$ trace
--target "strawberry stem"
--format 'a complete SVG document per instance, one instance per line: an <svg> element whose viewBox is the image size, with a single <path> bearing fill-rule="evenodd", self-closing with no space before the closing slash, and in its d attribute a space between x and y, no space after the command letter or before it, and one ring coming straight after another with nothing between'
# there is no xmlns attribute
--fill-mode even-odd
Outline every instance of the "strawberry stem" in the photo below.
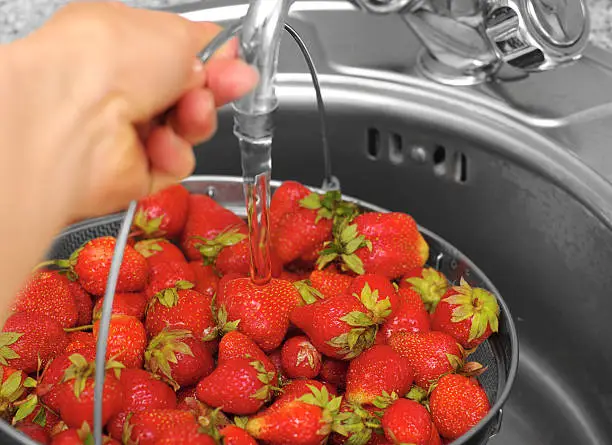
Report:
<svg viewBox="0 0 612 445"><path fill-rule="evenodd" d="M64 328L64 331L68 333L75 332L91 330L93 329L93 325L82 325L84 326L80 326L71 328Z"/></svg>

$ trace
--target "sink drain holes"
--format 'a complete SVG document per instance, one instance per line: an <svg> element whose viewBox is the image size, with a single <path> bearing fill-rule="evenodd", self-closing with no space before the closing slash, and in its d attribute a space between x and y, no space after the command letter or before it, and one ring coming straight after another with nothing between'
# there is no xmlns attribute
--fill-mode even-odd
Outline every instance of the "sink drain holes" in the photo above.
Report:
<svg viewBox="0 0 612 445"><path fill-rule="evenodd" d="M402 137L398 134L394 133L390 133L388 137L389 154L389 158L390 162L397 165L403 163L404 159Z"/></svg>
<svg viewBox="0 0 612 445"><path fill-rule="evenodd" d="M455 181L462 184L467 182L468 176L468 171L467 158L464 153L459 152L455 154L455 168L454 177Z"/></svg>
<svg viewBox="0 0 612 445"><path fill-rule="evenodd" d="M433 155L434 173L438 176L444 176L446 173L446 150L444 146L439 145L435 147Z"/></svg>
<svg viewBox="0 0 612 445"><path fill-rule="evenodd" d="M373 160L377 160L379 156L380 150L380 131L374 128L369 128L367 134L367 154L369 158Z"/></svg>

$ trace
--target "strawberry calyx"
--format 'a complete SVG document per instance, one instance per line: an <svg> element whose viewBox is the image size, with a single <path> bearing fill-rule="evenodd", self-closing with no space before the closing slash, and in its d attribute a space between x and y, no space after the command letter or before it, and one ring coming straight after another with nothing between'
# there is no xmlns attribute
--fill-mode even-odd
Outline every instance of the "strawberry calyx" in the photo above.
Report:
<svg viewBox="0 0 612 445"><path fill-rule="evenodd" d="M201 242L195 244L194 246L202 256L204 265L212 265L214 264L219 253L226 247L232 246L246 239L247 235L239 232L239 228L235 226L231 226L220 233L213 239L208 239L201 237L193 237L192 239L200 241Z"/></svg>
<svg viewBox="0 0 612 445"><path fill-rule="evenodd" d="M69 356L69 360L72 364L65 370L62 382L67 382L74 380L73 390L75 395L79 400L81 394L85 388L88 379L93 378L95 371L95 361L88 362L86 358L80 354L76 353ZM105 369L108 371L112 370L116 378L119 379L121 370L126 368L123 364L111 358L110 360L106 361Z"/></svg>
<svg viewBox="0 0 612 445"><path fill-rule="evenodd" d="M412 400L418 403L422 404L428 408L428 392L424 389L416 385L413 385L409 392L406 394L405 398Z"/></svg>
<svg viewBox="0 0 612 445"><path fill-rule="evenodd" d="M316 264L318 269L321 270L334 261L340 258L341 262L341 268L345 271L349 270L359 275L363 275L365 271L362 260L354 253L361 248L368 248L371 252L373 247L371 241L367 240L364 235L359 234L357 228L357 224L348 225L348 220L344 220L334 227L333 239L325 243Z"/></svg>
<svg viewBox="0 0 612 445"><path fill-rule="evenodd" d="M359 355L374 344L375 339L378 329L378 325L372 322L367 315L358 311L354 311L339 319L346 322L350 326L360 326L352 329L348 332L333 338L327 342L330 346L339 349L338 354L342 355L344 360L351 360Z"/></svg>
<svg viewBox="0 0 612 445"><path fill-rule="evenodd" d="M149 304L149 307L157 302L168 308L171 308L177 305L179 297L178 290L184 290L191 289L195 287L193 283L183 280L181 280L176 282L174 287L167 288L162 290L156 294L151 300Z"/></svg>
<svg viewBox="0 0 612 445"><path fill-rule="evenodd" d="M50 260L43 262L34 267L34 271L50 266L54 266L58 268L59 273L66 276L70 281L77 281L78 275L75 270L75 267L78 261L79 254L80 254L84 247L85 244L77 249L72 253L68 259L64 259Z"/></svg>
<svg viewBox="0 0 612 445"><path fill-rule="evenodd" d="M373 433L378 432L382 433L381 420L382 414L373 413L363 408L360 404L353 402L347 402L349 409L348 411L340 412L336 417L336 419L332 426L333 431L343 436L348 438L344 443L350 445L364 445L369 442Z"/></svg>
<svg viewBox="0 0 612 445"><path fill-rule="evenodd" d="M379 301L379 294L377 289L372 290L367 282L366 282L362 289L360 294L353 293L353 296L359 300L372 314L372 322L379 324L383 322L391 313L391 303L388 297Z"/></svg>
<svg viewBox="0 0 612 445"><path fill-rule="evenodd" d="M325 299L324 295L318 290L316 288L312 287L312 283L308 279L304 280L293 282L293 284L296 288L300 294L303 300L306 304L310 304L314 303L320 299Z"/></svg>
<svg viewBox="0 0 612 445"><path fill-rule="evenodd" d="M424 304L429 313L433 313L439 302L447 291L448 289L448 282L445 276L440 272L432 268L424 268L421 273L421 276L405 278L405 281L410 284L412 289L419 293Z"/></svg>
<svg viewBox="0 0 612 445"><path fill-rule="evenodd" d="M11 423L15 425L26 418L35 411L37 407L39 410L33 420L33 423L37 424L42 427L46 427L47 410L50 409L41 404L39 399L36 393L31 393L24 399L14 404L17 409Z"/></svg>
<svg viewBox="0 0 612 445"><path fill-rule="evenodd" d="M25 374L21 370L16 370L12 372L0 386L0 417L9 421L17 405L16 402L22 397L26 390L24 383ZM0 381L4 380L5 368L0 368ZM26 378L32 381L36 382L29 377Z"/></svg>
<svg viewBox="0 0 612 445"><path fill-rule="evenodd" d="M164 215L154 218L150 218L147 211L143 209L139 209L134 216L131 235L134 236L143 236L147 238L164 236L166 232L160 228L163 221Z"/></svg>
<svg viewBox="0 0 612 445"><path fill-rule="evenodd" d="M399 397L398 394L394 391L390 394L386 391L383 390L382 394L376 397L372 403L376 407L383 410L387 408L400 398Z"/></svg>
<svg viewBox="0 0 612 445"><path fill-rule="evenodd" d="M213 309L213 315L216 321L217 326L207 331L203 337L201 341L210 341L215 339L221 334L225 334L237 330L240 322L240 319L232 321L228 321L228 316L227 311L224 305L222 305L215 314Z"/></svg>
<svg viewBox="0 0 612 445"><path fill-rule="evenodd" d="M246 426L249 420L250 419L246 416L235 416L233 419L234 425L242 429L246 430Z"/></svg>
<svg viewBox="0 0 612 445"><path fill-rule="evenodd" d="M312 193L299 201L299 205L304 208L317 211L317 216L314 223L318 223L322 219L332 219L335 225L344 220L352 221L358 213L358 209L356 205L342 200L342 196L341 191L333 190L321 195L316 193Z"/></svg>
<svg viewBox="0 0 612 445"><path fill-rule="evenodd" d="M195 356L189 346L181 340L188 338L193 338L191 331L165 328L151 340L145 352L145 365L148 370L156 375L162 374L163 379L177 391L181 386L173 379L170 363L177 364L176 352L190 356Z"/></svg>
<svg viewBox="0 0 612 445"><path fill-rule="evenodd" d="M78 327L68 328L64 328L64 332L69 333L75 332L88 331L93 329L93 325L91 323L90 325L76 326ZM96 318L100 318L100 316L99 316Z"/></svg>
<svg viewBox="0 0 612 445"><path fill-rule="evenodd" d="M149 239L140 241L136 243L134 247L136 251L146 258L152 257L157 252L163 252L163 248L159 243L166 240L163 238L155 238L153 239Z"/></svg>
<svg viewBox="0 0 612 445"><path fill-rule="evenodd" d="M456 293L442 300L450 305L455 306L452 311L452 315L451 322L458 323L471 318L471 324L468 341L472 341L483 336L488 325L492 332L498 332L498 319L500 311L496 297L492 294L484 289L480 288L472 288L462 276L459 286L455 286L451 289Z"/></svg>
<svg viewBox="0 0 612 445"><path fill-rule="evenodd" d="M308 343L301 343L300 348L297 355L295 365L299 366L305 363L307 363L310 368L314 370L315 368L315 358L318 353L316 349L312 344Z"/></svg>
<svg viewBox="0 0 612 445"><path fill-rule="evenodd" d="M8 360L16 359L21 358L19 354L9 347L20 339L24 334L15 332L2 332L0 335L0 364L5 366L9 366Z"/></svg>
<svg viewBox="0 0 612 445"><path fill-rule="evenodd" d="M138 445L138 443L131 439L132 434L134 426L130 422L131 419L134 413L133 412L129 412L126 417L123 425L122 438L121 443L125 445Z"/></svg>
<svg viewBox="0 0 612 445"><path fill-rule="evenodd" d="M332 397L324 385L320 389L313 385L307 385L311 392L303 395L298 400L304 403L320 407L322 410L321 427L317 433L322 436L326 436L332 431L334 423L339 413L340 406L342 402L342 396Z"/></svg>
<svg viewBox="0 0 612 445"><path fill-rule="evenodd" d="M260 382L265 385L260 388L253 394L250 397L260 400L267 401L272 395L274 391L280 391L280 388L274 386L270 383L274 380L276 373L273 371L267 371L264 365L261 361L256 360L249 363L254 369L258 372L257 377Z"/></svg>
<svg viewBox="0 0 612 445"><path fill-rule="evenodd" d="M205 415L197 416L198 430L199 433L207 434L214 439L216 443L221 443L222 437L220 433L220 428L230 424L232 424L222 411L220 407L211 410L209 408L208 411Z"/></svg>

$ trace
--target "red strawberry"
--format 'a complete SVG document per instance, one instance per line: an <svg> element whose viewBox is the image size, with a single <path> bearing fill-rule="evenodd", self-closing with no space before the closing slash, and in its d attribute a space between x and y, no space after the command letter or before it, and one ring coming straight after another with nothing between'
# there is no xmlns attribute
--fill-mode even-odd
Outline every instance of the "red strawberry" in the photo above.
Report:
<svg viewBox="0 0 612 445"><path fill-rule="evenodd" d="M146 238L151 238L163 236L170 238L178 236L181 232L184 226L187 217L189 193L182 185L178 184L168 187L154 194L148 196L139 200L138 205L133 224L134 232Z"/></svg>
<svg viewBox="0 0 612 445"><path fill-rule="evenodd" d="M174 262L170 263L161 263L152 267L149 273L149 282L144 293L148 299L153 298L157 293L165 289L171 288L176 286L178 282L182 282L195 283L196 275L187 262Z"/></svg>
<svg viewBox="0 0 612 445"><path fill-rule="evenodd" d="M224 290L223 303L227 312L227 319L231 322L238 322L238 330L251 338L263 351L270 351L280 346L289 326L289 313L303 302L300 295L291 282L274 279L264 285L257 285L248 278L240 278L228 282Z"/></svg>
<svg viewBox="0 0 612 445"><path fill-rule="evenodd" d="M416 223L412 217L403 213L366 213L356 217L350 225L339 226L333 241L328 244L322 252L317 264L320 269L340 257L344 267L358 274L371 273L383 275L390 279L396 279L413 269L424 265L429 255L429 246L418 230Z"/></svg>
<svg viewBox="0 0 612 445"><path fill-rule="evenodd" d="M347 375L346 392L345 396L348 401L364 405L373 403L375 399L385 392L389 393L396 392L400 397L408 393L414 379L414 373L408 360L395 352L391 347L384 345L375 345L350 362Z"/></svg>
<svg viewBox="0 0 612 445"><path fill-rule="evenodd" d="M367 298L373 299L377 302L380 302L386 299L389 301L389 308L391 312L387 317L391 317L397 310L399 306L400 299L394 287L391 283L385 276L373 274L365 274L354 278L348 290L348 293L362 299Z"/></svg>
<svg viewBox="0 0 612 445"><path fill-rule="evenodd" d="M116 293L113 299L112 314L119 315L125 315L132 316L140 320L144 318L145 311L147 304L147 300L144 294L139 292L132 293ZM102 298L97 301L93 311L93 321L96 321L100 319L102 311L102 307L104 299Z"/></svg>
<svg viewBox="0 0 612 445"><path fill-rule="evenodd" d="M395 401L386 409L382 418L382 425L386 438L393 443L408 443L416 445L430 445L430 440L432 436L433 428L432 420L428 412L423 405L411 400L401 398Z"/></svg>
<svg viewBox="0 0 612 445"><path fill-rule="evenodd" d="M286 404L301 398L307 394L312 394L313 387L320 391L322 391L324 387L328 394L334 396L338 395L336 389L331 385L327 383L323 383L316 380L306 379L298 379L290 382L284 386L282 394L274 401L273 405L275 409L283 406Z"/></svg>
<svg viewBox="0 0 612 445"><path fill-rule="evenodd" d="M202 259L202 255L195 245L206 246L206 240L212 240L221 233L232 228L237 228L238 233L247 234L248 232L246 224L242 219L231 211L225 208L206 195L189 195L189 209L186 223L181 238L181 246L188 259L193 260L198 260Z"/></svg>
<svg viewBox="0 0 612 445"><path fill-rule="evenodd" d="M38 359L44 367L48 361L63 351L68 343L68 337L60 323L45 315L20 312L10 316L7 320L0 335L0 364L22 370L27 373L34 373L38 368Z"/></svg>
<svg viewBox="0 0 612 445"><path fill-rule="evenodd" d="M112 437L118 440L122 439L124 423L128 415L146 410L159 409L174 409L177 404L177 397L173 390L166 384L147 371L136 369L126 369L121 372L120 381L124 394L121 406L118 413L110 419L107 425L107 429Z"/></svg>
<svg viewBox="0 0 612 445"><path fill-rule="evenodd" d="M193 285L183 282L178 282L179 287L166 289L157 294L155 298L150 302L145 319L145 326L149 337L157 336L165 327L190 330L196 338L203 339L215 332L216 324L211 309L211 298L189 288Z"/></svg>
<svg viewBox="0 0 612 445"><path fill-rule="evenodd" d="M95 356L95 345L93 346L84 348L73 352L66 351L52 359L44 370L39 383L37 384L36 393L42 402L51 409L57 412L59 411L58 399L61 391L60 387L66 372L73 364L71 357L76 354L84 358L86 362L94 360Z"/></svg>
<svg viewBox="0 0 612 445"><path fill-rule="evenodd" d="M157 440L167 431L171 431L175 432L197 428L196 418L190 412L173 409L152 409L143 411L136 413L127 420L123 443L136 443L139 445L155 445Z"/></svg>
<svg viewBox="0 0 612 445"><path fill-rule="evenodd" d="M149 268L161 263L178 262L187 262L185 256L179 248L168 240L163 238L142 240L134 244L134 249L146 258Z"/></svg>
<svg viewBox="0 0 612 445"><path fill-rule="evenodd" d="M215 303L216 307L220 308L225 305L225 290L227 283L235 279L240 278L245 278L248 276L240 274L235 273L231 273L223 276L219 281L217 288L217 292L215 298Z"/></svg>
<svg viewBox="0 0 612 445"><path fill-rule="evenodd" d="M8 421L12 420L14 412L18 409L14 402L18 402L23 396L27 394L28 388L36 385L36 381L30 378L23 372L9 367L0 366L0 418ZM25 416L21 416L23 419Z"/></svg>
<svg viewBox="0 0 612 445"><path fill-rule="evenodd" d="M68 285L74 298L76 308L78 313L76 325L77 326L89 325L92 321L92 312L93 304L91 296L87 293L79 283L75 281L67 280Z"/></svg>
<svg viewBox="0 0 612 445"><path fill-rule="evenodd" d="M217 442L209 435L195 427L196 428L182 429L179 430L175 429L164 431L156 441L154 445L181 445L185 444L196 445L217 445Z"/></svg>
<svg viewBox="0 0 612 445"><path fill-rule="evenodd" d="M82 355L74 354L70 358L72 365L66 370L63 382L58 387L58 397L57 401L61 417L68 426L74 428L80 427L85 422L93 426L94 396L94 379L89 376L94 376L95 368L94 362L88 362ZM106 369L112 369L116 372L107 372L104 382L103 393L102 423L106 424L111 417L120 411L123 397L123 388L116 377L123 366L116 362L108 361Z"/></svg>
<svg viewBox="0 0 612 445"><path fill-rule="evenodd" d="M113 237L107 236L93 239L84 244L81 248L77 249L67 260L58 260L53 263L65 270L69 278L77 278L80 285L89 293L95 296L104 296L107 280L117 240ZM138 292L143 290L147 281L148 267L145 258L132 247L128 245L125 250L117 284L116 292Z"/></svg>
<svg viewBox="0 0 612 445"><path fill-rule="evenodd" d="M454 374L450 374L441 378L431 393L429 405L433 420L440 434L447 439L457 439L468 431L484 418L490 410L490 405L486 393L476 379Z"/></svg>
<svg viewBox="0 0 612 445"><path fill-rule="evenodd" d="M95 349L96 347L96 341L93 335L93 333L89 332L76 331L68 334L69 342L65 349L64 353L72 353L84 348Z"/></svg>
<svg viewBox="0 0 612 445"><path fill-rule="evenodd" d="M345 293L347 293L350 286L353 281L353 277L345 274L338 273L334 267L329 267L324 270L315 270L311 272L309 279L311 286L319 291L327 298L336 296Z"/></svg>
<svg viewBox="0 0 612 445"><path fill-rule="evenodd" d="M275 372L268 372L262 363L256 360L240 358L236 358L224 362L217 367L211 374L200 381L197 387L197 398L212 407L223 407L223 412L241 415L253 414L260 409L269 398L273 389L270 384L275 376Z"/></svg>
<svg viewBox="0 0 612 445"><path fill-rule="evenodd" d="M486 340L494 332L498 332L498 321L500 310L495 296L483 288L473 288L462 278L459 286L452 287L444 296L437 306L431 318L432 329L450 334L466 349L471 349L476 347Z"/></svg>
<svg viewBox="0 0 612 445"><path fill-rule="evenodd" d="M319 376L322 380L340 388L344 388L346 384L346 377L349 364L347 361L331 359L324 356L321 369Z"/></svg>
<svg viewBox="0 0 612 445"><path fill-rule="evenodd" d="M94 443L94 438L89 424L85 423L79 429L71 428L60 432L53 436L52 439L51 445L89 445ZM105 436L103 436L103 445L122 445L117 441Z"/></svg>
<svg viewBox="0 0 612 445"><path fill-rule="evenodd" d="M249 420L246 426L247 432L256 439L272 445L278 445L291 443L298 445L318 445L324 442L332 430L332 423L338 412L342 399L341 397L331 397L324 386L322 390L312 387L311 393L303 396L299 399L286 403L279 407L272 406Z"/></svg>
<svg viewBox="0 0 612 445"><path fill-rule="evenodd" d="M305 336L296 336L287 340L283 345L281 353L283 369L288 377L293 378L314 378L320 373L322 356Z"/></svg>
<svg viewBox="0 0 612 445"><path fill-rule="evenodd" d="M403 277L400 281L400 289L409 289L418 293L424 303L427 310L432 314L440 300L448 290L448 281L444 274L432 268L418 268Z"/></svg>
<svg viewBox="0 0 612 445"><path fill-rule="evenodd" d="M39 271L34 274L26 283L24 287L17 294L16 299L11 309L15 312L23 312L46 315L60 323L65 328L69 328L76 325L78 318L78 313L74 297L67 278L61 275L56 271Z"/></svg>
<svg viewBox="0 0 612 445"><path fill-rule="evenodd" d="M371 294L361 301L353 296L347 295L341 295L316 302L293 310L290 317L292 323L307 334L311 342L319 352L329 357L347 360L352 359L373 344L377 329L377 324L381 323L389 313L388 300L384 300L377 303ZM364 305L364 301L369 307Z"/></svg>
<svg viewBox="0 0 612 445"><path fill-rule="evenodd" d="M398 309L395 314L390 316L381 327L379 334L386 343L392 335L398 332L426 332L430 330L430 319L423 303L415 292L405 289L400 289L399 293L401 300ZM416 298L410 299L404 297L409 291L416 295Z"/></svg>
<svg viewBox="0 0 612 445"><path fill-rule="evenodd" d="M290 271L285 269L283 269L278 277L279 278L293 283L306 279L308 276L308 274L304 274Z"/></svg>
<svg viewBox="0 0 612 445"><path fill-rule="evenodd" d="M357 445L364 445L376 442L375 436L382 433L380 418L383 414L378 408L372 405L366 406L362 406L356 403L349 402L344 398L339 412L334 425L334 432L330 437L330 442L334 445L339 445L347 443Z"/></svg>
<svg viewBox="0 0 612 445"><path fill-rule="evenodd" d="M222 438L223 445L258 445L254 438L247 433L244 429L234 425L228 425L220 430L220 434Z"/></svg>
<svg viewBox="0 0 612 445"><path fill-rule="evenodd" d="M272 232L276 231L280 223L281 218L288 213L293 213L299 209L300 209L300 201L308 196L312 193L307 187L295 181L284 181L274 193L271 198L269 215L270 223L270 228Z"/></svg>
<svg viewBox="0 0 612 445"><path fill-rule="evenodd" d="M195 284L194 290L212 298L215 295L220 278L212 265L204 265L202 261L193 261L188 264L194 274L195 280L194 284Z"/></svg>
<svg viewBox="0 0 612 445"><path fill-rule="evenodd" d="M45 445L50 444L51 440L49 435L47 431L41 426L37 424L29 422L24 422L16 426L16 429L28 436L31 439L40 444Z"/></svg>
<svg viewBox="0 0 612 445"><path fill-rule="evenodd" d="M199 339L195 339L189 330L165 329L154 337L149 344L145 353L146 365L147 369L165 379L176 390L180 387L185 387L196 384L201 379L211 373L214 368L214 360L210 352Z"/></svg>
<svg viewBox="0 0 612 445"><path fill-rule="evenodd" d="M13 419L13 423L17 422L18 425L25 424L35 424L42 427L49 436L53 436L54 433L61 420L54 412L44 406L45 405L38 404L38 406L34 406L33 411L22 420L18 410L18 411ZM20 405L20 409L26 405L27 405L27 400L33 399L33 393L25 400L23 405ZM25 409L26 413L29 409Z"/></svg>
<svg viewBox="0 0 612 445"><path fill-rule="evenodd" d="M215 267L221 275L225 275L235 273L240 274L245 276L250 274L250 266L251 262L250 255L250 246L246 235L241 235L245 237L243 240L233 245L226 247L221 250L216 258ZM274 251L270 251L271 269L271 273L272 277L277 278L282 274L282 263Z"/></svg>
<svg viewBox="0 0 612 445"><path fill-rule="evenodd" d="M144 326L137 318L126 315L112 315L111 318L108 338L107 343L107 359L112 358L120 362L127 368L142 368L144 361L144 353L146 346L146 332ZM98 341L99 320L93 324L93 330L94 338Z"/></svg>
<svg viewBox="0 0 612 445"><path fill-rule="evenodd" d="M390 347L409 361L415 373L415 383L425 389L429 389L430 385L443 375L459 368L463 359L463 352L454 338L443 332L432 331L419 333L400 332L392 335L388 341Z"/></svg>
<svg viewBox="0 0 612 445"><path fill-rule="evenodd" d="M281 383L281 385L288 379L283 370L282 365L281 349L277 349L267 354L269 360L273 365L276 373Z"/></svg>
<svg viewBox="0 0 612 445"><path fill-rule="evenodd" d="M263 364L267 372L271 372L278 373L277 369L271 361L255 342L245 335L237 331L232 331L224 335L219 344L218 359L218 364L220 365L235 358L244 358L258 361ZM276 374L271 383L273 386L278 385Z"/></svg>

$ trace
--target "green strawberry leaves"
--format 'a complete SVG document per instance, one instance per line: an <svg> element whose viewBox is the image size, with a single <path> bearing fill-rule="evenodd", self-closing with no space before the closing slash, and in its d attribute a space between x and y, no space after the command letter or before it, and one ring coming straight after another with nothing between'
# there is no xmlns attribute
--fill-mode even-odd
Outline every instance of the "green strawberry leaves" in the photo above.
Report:
<svg viewBox="0 0 612 445"><path fill-rule="evenodd" d="M448 282L445 276L440 272L432 268L424 268L422 271L421 277L411 277L406 279L405 281L410 284L412 289L419 293L424 304L429 313L433 313L439 302L448 289Z"/></svg>
<svg viewBox="0 0 612 445"><path fill-rule="evenodd" d="M69 356L69 360L72 364L66 369L63 377L62 382L67 382L71 380L74 380L73 390L76 397L80 399L80 395L84 390L89 379L92 379L95 372L95 361L88 362L81 354L76 353ZM105 370L112 370L116 378L119 379L121 370L126 367L112 357L106 361Z"/></svg>
<svg viewBox="0 0 612 445"><path fill-rule="evenodd" d="M334 397L331 396L325 385L323 385L320 389L313 385L307 385L311 392L303 395L298 400L304 403L320 407L322 410L322 425L317 434L327 436L331 431L338 415L342 400L342 396Z"/></svg>
<svg viewBox="0 0 612 445"><path fill-rule="evenodd" d="M312 210L317 210L317 217L314 223L318 223L322 219L332 219L335 225L343 221L351 221L358 213L358 209L355 204L343 201L341 192L335 190L329 191L322 195L316 193L312 193L299 201L300 206Z"/></svg>
<svg viewBox="0 0 612 445"><path fill-rule="evenodd" d="M301 343L296 359L296 366L299 366L304 363L307 363L310 368L313 369L315 368L315 358L318 353L314 347L309 343Z"/></svg>
<svg viewBox="0 0 612 445"><path fill-rule="evenodd" d="M311 282L308 280L301 280L293 283L296 288L300 294L303 300L307 304L311 304L321 299L324 299L324 295L318 290L311 286Z"/></svg>
<svg viewBox="0 0 612 445"><path fill-rule="evenodd" d="M281 389L276 387L272 386L272 381L274 380L276 373L273 371L267 371L264 365L261 361L251 361L250 364L257 372L257 377L260 382L264 385L255 392L251 397L260 400L268 400L274 390L278 391Z"/></svg>
<svg viewBox="0 0 612 445"><path fill-rule="evenodd" d="M343 360L349 360L354 358L373 345L378 329L378 325L355 328L348 332L333 338L329 341L327 343L331 346L338 349L338 354L343 356Z"/></svg>
<svg viewBox="0 0 612 445"><path fill-rule="evenodd" d="M184 280L180 280L175 283L175 287L164 289L157 293L151 301L150 306L158 302L167 308L171 308L177 305L179 297L178 290L184 290L191 289L196 286L192 283Z"/></svg>
<svg viewBox="0 0 612 445"><path fill-rule="evenodd" d="M11 423L14 425L18 422L23 420L33 413L35 409L39 406L38 398L36 394L30 394L27 398L22 401L15 404L18 408ZM41 409L34 419L34 422L44 427L46 423L46 414L45 410L41 406Z"/></svg>
<svg viewBox="0 0 612 445"><path fill-rule="evenodd" d="M24 374L20 371L16 371L11 374L2 384L0 387L0 399L7 401L12 403L19 399L25 390L24 382L22 382Z"/></svg>
<svg viewBox="0 0 612 445"><path fill-rule="evenodd" d="M162 252L163 250L162 245L161 247L160 242L164 242L164 238L158 238L154 239L142 240L135 245L135 249L143 256L147 258L151 257L157 253L155 252Z"/></svg>
<svg viewBox="0 0 612 445"><path fill-rule="evenodd" d="M177 353L190 356L194 355L190 347L181 340L188 338L193 338L191 331L187 330L169 329L167 328L163 330L151 340L145 352L145 368L156 375L162 374L165 381L173 387L175 391L181 387L173 378L170 364L177 364L178 360L176 356Z"/></svg>
<svg viewBox="0 0 612 445"><path fill-rule="evenodd" d="M23 335L23 333L9 332L2 332L0 335L0 364L6 366L10 365L9 364L8 360L17 359L21 356L15 352L9 347L18 341Z"/></svg>
<svg viewBox="0 0 612 445"><path fill-rule="evenodd" d="M212 239L207 239L200 237L194 237L192 238L201 242L195 244L194 246L201 254L205 265L210 265L214 264L217 257L224 248L237 244L247 238L247 235L240 233L238 227L230 227L225 230Z"/></svg>
<svg viewBox="0 0 612 445"><path fill-rule="evenodd" d="M235 416L233 420L234 420L234 424L238 427L242 429L246 429L246 426L249 420L248 416Z"/></svg>
<svg viewBox="0 0 612 445"><path fill-rule="evenodd" d="M132 226L138 229L134 232L140 235L144 235L146 238L163 236L166 232L160 229L160 228L163 221L164 215L154 218L150 218L146 210L141 209L136 212Z"/></svg>
<svg viewBox="0 0 612 445"><path fill-rule="evenodd" d="M228 317L227 310L223 304L219 309L216 314L213 309L213 317L215 318L217 325L216 327L212 329L203 337L203 341L209 341L213 340L218 337L220 333L224 334L233 331L237 330L240 322L240 319L228 322Z"/></svg>
<svg viewBox="0 0 612 445"><path fill-rule="evenodd" d="M488 325L492 332L498 332L498 319L500 311L496 297L492 294L484 289L480 288L472 288L462 276L459 286L455 286L451 289L456 293L442 300L450 305L455 306L452 311L452 315L451 322L458 323L471 318L471 326L468 341L480 338L484 335Z"/></svg>
<svg viewBox="0 0 612 445"><path fill-rule="evenodd" d="M325 243L323 248L317 261L317 268L321 270L339 257L342 261L342 266L345 270L348 269L362 276L365 272L362 260L354 253L361 248L367 248L371 251L373 247L371 242L357 232L357 224L347 225L347 220L345 220L336 227L334 227L334 233L333 240Z"/></svg>
<svg viewBox="0 0 612 445"><path fill-rule="evenodd" d="M362 289L360 296L354 292L353 296L359 300L372 314L373 318L372 319L374 323L380 323L391 314L391 303L388 297L380 301L378 290L372 290L367 282Z"/></svg>
<svg viewBox="0 0 612 445"><path fill-rule="evenodd" d="M370 441L372 434L379 431L382 432L380 419L357 403L347 402L348 410L339 413L336 417L332 426L332 430L341 435L348 438L344 444L359 445L364 445Z"/></svg>
<svg viewBox="0 0 612 445"><path fill-rule="evenodd" d="M383 390L382 394L374 399L373 404L376 407L384 410L393 404L399 398L397 393L393 392L390 394L386 391Z"/></svg>

